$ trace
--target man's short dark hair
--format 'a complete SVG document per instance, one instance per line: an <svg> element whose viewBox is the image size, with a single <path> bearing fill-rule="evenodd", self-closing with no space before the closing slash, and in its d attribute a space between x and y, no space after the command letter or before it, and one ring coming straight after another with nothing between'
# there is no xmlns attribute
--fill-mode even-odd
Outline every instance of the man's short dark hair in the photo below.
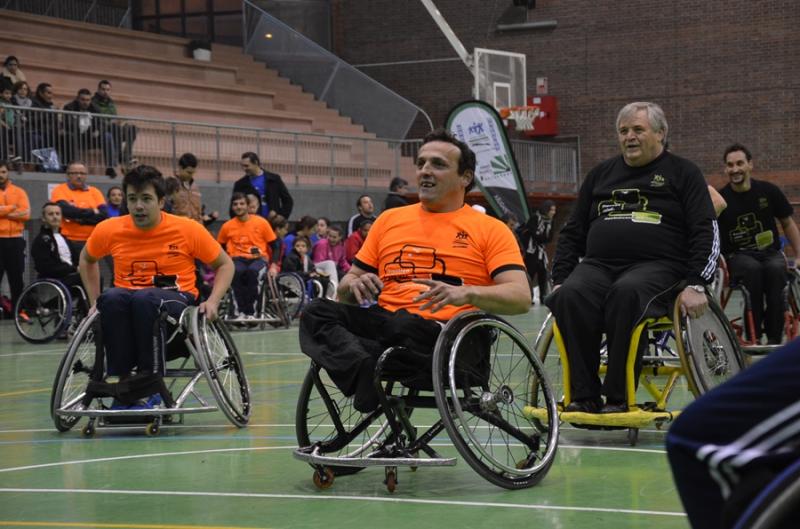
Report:
<svg viewBox="0 0 800 529"><path fill-rule="evenodd" d="M268 220L273 230L277 230L284 227L288 225L287 219L281 215L278 214Z"/></svg>
<svg viewBox="0 0 800 529"><path fill-rule="evenodd" d="M38 83L35 94L38 96L42 94L47 88L51 88L52 86L51 84L46 82Z"/></svg>
<svg viewBox="0 0 800 529"><path fill-rule="evenodd" d="M371 196L367 194L363 194L359 196L356 203L356 206L358 209L361 205L361 200L366 197L367 198L371 198Z"/></svg>
<svg viewBox="0 0 800 529"><path fill-rule="evenodd" d="M296 226L296 230L304 230L312 228L317 225L317 219L309 215L304 215L298 222Z"/></svg>
<svg viewBox="0 0 800 529"><path fill-rule="evenodd" d="M111 86L111 82L107 80L104 79L99 81L97 87L99 88L103 85L107 85Z"/></svg>
<svg viewBox="0 0 800 529"><path fill-rule="evenodd" d="M231 206L235 201L240 200L244 200L246 204L247 202L247 197L245 193L239 192L234 192L231 197L230 202Z"/></svg>
<svg viewBox="0 0 800 529"><path fill-rule="evenodd" d="M58 203L50 201L48 201L44 203L41 209L42 214L43 214L46 208L49 207L53 206L61 208L61 207Z"/></svg>
<svg viewBox="0 0 800 529"><path fill-rule="evenodd" d="M79 96L86 95L90 96L92 95L90 90L86 88L80 88L77 94Z"/></svg>
<svg viewBox="0 0 800 529"><path fill-rule="evenodd" d="M247 159L252 163L258 165L260 165L260 160L257 154L253 152L246 152L242 154L241 159Z"/></svg>
<svg viewBox="0 0 800 529"><path fill-rule="evenodd" d="M183 169L190 167L196 168L198 164L198 161L196 157L193 153L185 153L179 158L178 163L179 167Z"/></svg>
<svg viewBox="0 0 800 529"><path fill-rule="evenodd" d="M463 174L468 170L473 173L473 177L470 183L465 190L467 192L473 188L475 183L475 178L476 158L474 153L467 144L457 139L448 131L443 128L439 128L426 135L423 139L422 146L430 142L439 141L454 144L460 151L458 170L458 174Z"/></svg>
<svg viewBox="0 0 800 529"><path fill-rule="evenodd" d="M20 62L16 56L10 55L9 54L4 61L3 65L6 67L12 62L16 62L19 67Z"/></svg>
<svg viewBox="0 0 800 529"><path fill-rule="evenodd" d="M344 235L344 231L342 227L338 225L334 224L329 224L328 229L329 233L332 230L340 234L340 235Z"/></svg>
<svg viewBox="0 0 800 529"><path fill-rule="evenodd" d="M408 185L408 183L405 179L398 177L394 177L391 181L389 187L390 191L397 191L398 188L404 187Z"/></svg>
<svg viewBox="0 0 800 529"><path fill-rule="evenodd" d="M158 199L164 198L166 194L166 184L162 174L154 167L146 165L139 165L128 172L125 176L122 183L123 191L124 195L127 195L128 188L132 188L137 191L141 191L148 184L152 185L156 193Z"/></svg>
<svg viewBox="0 0 800 529"><path fill-rule="evenodd" d="M88 166L85 161L84 161L80 159L75 159L69 161L66 166L66 170L67 174L69 172L69 168L74 165L82 165L86 168L88 173Z"/></svg>
<svg viewBox="0 0 800 529"><path fill-rule="evenodd" d="M727 157L731 152L735 152L740 151L744 153L748 162L752 161L752 156L749 150L743 145L738 143L734 143L726 148L724 152L723 159L724 163L727 161Z"/></svg>

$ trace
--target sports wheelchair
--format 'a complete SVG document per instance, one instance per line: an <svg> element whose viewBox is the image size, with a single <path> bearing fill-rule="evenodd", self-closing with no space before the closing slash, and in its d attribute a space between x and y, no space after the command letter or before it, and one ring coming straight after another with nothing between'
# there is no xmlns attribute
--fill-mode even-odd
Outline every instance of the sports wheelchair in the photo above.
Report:
<svg viewBox="0 0 800 529"><path fill-rule="evenodd" d="M290 294L286 287L281 285L277 279L268 273L268 268L264 267L259 273L258 279L259 291L256 300L254 317L248 318L242 317L238 309L232 286L220 302L219 314L226 324L230 324L239 327L251 325L263 330L268 326L289 328L293 315L291 311L293 307L287 302L286 294ZM289 300L292 301L291 294Z"/></svg>
<svg viewBox="0 0 800 529"><path fill-rule="evenodd" d="M196 307L188 307L182 313L178 322L164 313L156 325L163 325L166 332L165 346L154 354L160 354L166 368L163 377L151 375L135 375L124 382L110 383L106 380L105 359L99 312L94 312L81 323L60 363L53 386L50 404L50 412L56 428L63 433L74 427L82 417L88 417L88 424L81 430L85 436L93 436L96 426L130 425L145 423L147 435L157 435L163 423L172 422L173 416L178 416L181 423L185 414L216 411L220 409L235 427L244 427L249 421L251 406L249 386L238 351L224 324L218 320L213 322L206 319ZM162 398L163 406L144 409L112 409L112 399L117 398L130 400L143 398L158 393ZM211 405L201 393L203 378L206 382L218 406ZM189 379L181 389L177 384L180 379Z"/></svg>
<svg viewBox="0 0 800 529"><path fill-rule="evenodd" d="M302 384L296 412L296 434L299 447L293 455L314 467L313 483L323 490L333 485L335 477L354 474L369 466L384 466L385 484L389 492L394 492L398 482L397 467L453 466L457 458L440 454L431 443L445 429L457 451L476 472L495 485L509 489L527 488L537 484L546 474L555 459L559 426L555 399L541 362L522 335L504 319L475 311L458 315L444 326L434 347L431 371L410 368L412 353L403 347L388 348L378 359L373 383L381 404L371 413L362 413L355 410L352 397L347 397L335 386L326 373L313 363ZM539 406L544 411L534 420L527 419L523 413L525 406ZM411 423L412 416L423 424L434 424L422 432Z"/></svg>
<svg viewBox="0 0 800 529"><path fill-rule="evenodd" d="M15 309L15 326L22 338L31 343L46 343L57 337L64 336L69 337L74 333L80 322L88 312L88 302L84 289L80 286L69 287L57 279L38 279L25 288L18 299Z"/></svg>
<svg viewBox="0 0 800 529"><path fill-rule="evenodd" d="M323 286L323 282L315 278L311 278L306 280L299 274L293 272L279 273L276 279L278 289L285 302L286 311L292 320L298 318L304 306L313 299L320 297L325 297L329 299L335 299L335 292L332 288L332 282L327 282L327 288Z"/></svg>
<svg viewBox="0 0 800 529"><path fill-rule="evenodd" d="M709 306L703 316L693 319L681 314L680 303L676 300L672 314L643 320L633 330L629 344L626 368L626 388L628 412L602 414L564 411L571 401L569 362L563 339L557 324L550 313L538 334L535 344L536 353L561 397L558 407L559 416L561 420L582 428L608 430L627 429L629 444L636 445L639 429L652 424L659 428L676 418L680 410L668 410L667 403L680 378L684 376L692 395L699 396L732 377L744 367L743 356L737 339L721 307L712 297L708 296ZM528 418L540 420L549 416L549 410L534 406L527 406L523 411ZM637 381L653 400L637 404ZM605 374L607 366L601 345L601 357L600 376Z"/></svg>

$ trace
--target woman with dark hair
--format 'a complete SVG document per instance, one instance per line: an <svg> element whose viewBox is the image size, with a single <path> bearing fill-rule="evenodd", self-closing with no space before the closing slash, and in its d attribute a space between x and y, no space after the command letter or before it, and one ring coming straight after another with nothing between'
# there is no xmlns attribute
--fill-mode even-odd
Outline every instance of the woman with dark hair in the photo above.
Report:
<svg viewBox="0 0 800 529"><path fill-rule="evenodd" d="M124 204L124 198L121 186L117 185L114 185L109 188L106 194L107 200L107 211L109 217L116 217L122 215L127 214L127 209Z"/></svg>
<svg viewBox="0 0 800 529"><path fill-rule="evenodd" d="M8 86L11 90L17 82L26 81L26 77L19 67L20 63L16 56L9 56L4 60L2 71L0 71L0 84L3 86Z"/></svg>
<svg viewBox="0 0 800 529"><path fill-rule="evenodd" d="M533 284L535 278L539 288L540 303L550 291L549 284L548 261L546 250L546 244L552 240L552 220L556 213L556 207L554 202L546 199L530 217L527 223L519 227L519 237L524 253L524 260L526 268Z"/></svg>

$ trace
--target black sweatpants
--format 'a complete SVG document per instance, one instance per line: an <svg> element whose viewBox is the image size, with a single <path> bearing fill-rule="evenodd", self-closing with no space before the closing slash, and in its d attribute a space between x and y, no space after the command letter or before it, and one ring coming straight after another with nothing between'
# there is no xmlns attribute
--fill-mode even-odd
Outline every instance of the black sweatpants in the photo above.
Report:
<svg viewBox="0 0 800 529"><path fill-rule="evenodd" d="M378 403L373 384L376 361L387 348L402 346L417 354L420 359L427 358L427 364L414 367L430 371L433 349L442 327L440 323L420 317L403 310L392 312L375 305L365 308L339 303L323 298L317 298L304 308L300 321L299 339L302 352L327 371L334 383L346 396L355 395L354 404L359 411L369 411L377 407Z"/></svg>
<svg viewBox="0 0 800 529"><path fill-rule="evenodd" d="M25 240L21 237L0 237L0 284L5 274L8 280L12 303L14 308L24 287L24 282L23 277L25 265Z"/></svg>
<svg viewBox="0 0 800 529"><path fill-rule="evenodd" d="M626 402L625 368L632 329L644 318L665 314L671 307L673 290L685 273L683 265L677 262L650 261L627 265L613 265L586 258L572 272L559 288L545 300L554 315L565 342L570 368L572 400L600 399L601 385L598 373L600 362L600 347L602 336L605 331L608 347L608 369L601 391L610 403Z"/></svg>
<svg viewBox="0 0 800 529"><path fill-rule="evenodd" d="M780 344L782 340L784 317L784 305L783 290L786 284L786 262L782 253L774 248L762 251L752 252L744 251L735 253L727 257L727 261L731 277L740 282L746 287L750 295L756 338L760 338L763 330L771 344ZM754 337L750 336L750 328L746 326L747 336L751 341ZM763 303L766 302L766 311Z"/></svg>

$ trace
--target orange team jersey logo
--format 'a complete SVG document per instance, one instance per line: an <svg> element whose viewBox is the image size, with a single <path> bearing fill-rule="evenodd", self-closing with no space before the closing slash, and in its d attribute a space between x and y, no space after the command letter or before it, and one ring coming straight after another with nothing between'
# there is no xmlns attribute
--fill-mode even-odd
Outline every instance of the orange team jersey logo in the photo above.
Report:
<svg viewBox="0 0 800 529"><path fill-rule="evenodd" d="M86 251L97 260L109 254L114 258L115 286L135 290L154 287L178 290L198 295L195 285L195 258L207 263L213 262L222 251L219 245L202 225L188 218L179 217L162 212L162 220L155 228L148 230L137 229L129 215L108 219L99 223L87 242Z"/></svg>
<svg viewBox="0 0 800 529"><path fill-rule="evenodd" d="M450 213L432 213L424 211L419 204L387 210L379 216L356 257L357 265L377 274L385 285L377 303L388 310L404 309L427 318L447 320L459 312L476 309L472 306L457 307L447 306L434 313L419 308L425 302L413 302L414 298L429 288L425 285L414 283L413 279L430 279L454 285L493 285L493 275L508 269L524 270L521 253L513 235L506 225L467 206Z"/></svg>

